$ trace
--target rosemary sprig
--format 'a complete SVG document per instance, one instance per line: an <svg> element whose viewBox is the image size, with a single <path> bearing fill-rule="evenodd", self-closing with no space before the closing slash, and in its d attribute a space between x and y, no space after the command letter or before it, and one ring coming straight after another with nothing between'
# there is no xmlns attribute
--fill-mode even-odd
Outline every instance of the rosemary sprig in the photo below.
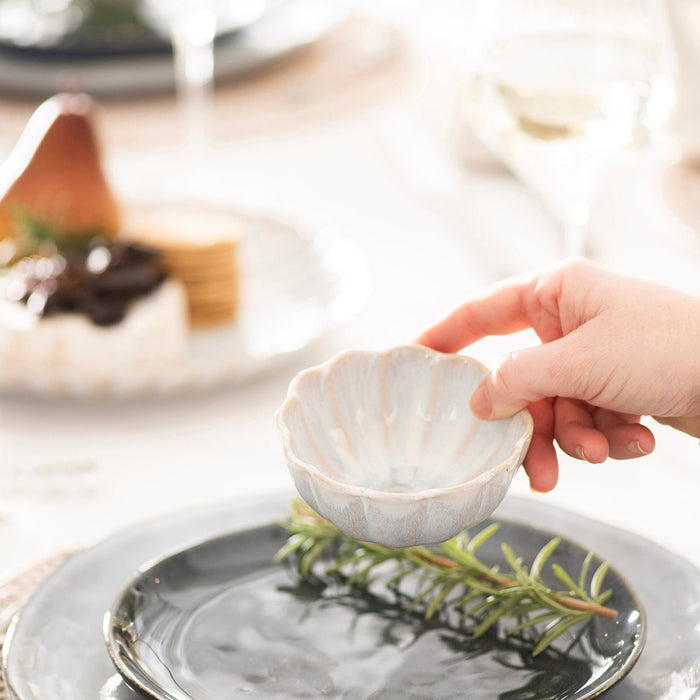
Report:
<svg viewBox="0 0 700 700"><path fill-rule="evenodd" d="M19 234L19 244L24 251L29 252L51 248L56 250L73 249L79 250L88 248L91 241L100 235L98 230L71 231L70 235L58 223L53 223L33 215L22 209L17 209L13 214L15 226Z"/></svg>
<svg viewBox="0 0 700 700"><path fill-rule="evenodd" d="M477 551L499 528L493 523L471 538L466 532L433 548L421 546L397 549L351 539L301 501L294 500L285 528L290 536L275 557L277 561L294 557L301 578L340 576L347 586L365 588L381 565L392 565L390 578L385 585L397 593L401 583L411 576L418 584L406 609L409 614L421 609L427 621L442 609L456 610L462 620L470 618L476 621L471 635L478 638L506 617L514 622L505 630L508 636L530 629L535 632L533 656L542 652L567 630L596 616L614 619L618 611L604 606L613 591L600 591L609 565L605 562L599 565L586 589L587 576L594 558L593 552L587 555L576 581L558 563L551 566L552 573L564 585L562 590L552 590L542 579L543 568L560 543L560 538L554 538L542 547L528 568L506 543L500 546L511 571L507 574L501 573L497 566L488 566L477 557Z"/></svg>

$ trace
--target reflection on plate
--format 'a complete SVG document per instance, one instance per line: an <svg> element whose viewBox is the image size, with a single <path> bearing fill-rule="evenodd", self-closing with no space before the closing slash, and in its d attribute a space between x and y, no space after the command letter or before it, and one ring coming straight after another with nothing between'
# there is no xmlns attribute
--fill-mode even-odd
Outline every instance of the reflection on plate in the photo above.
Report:
<svg viewBox="0 0 700 700"><path fill-rule="evenodd" d="M67 372L42 373L40 378L23 372L16 375L9 366L0 366L0 389L13 393L25 393L43 396L71 396L80 397L154 395L208 388L248 378L285 360L354 315L366 302L370 287L369 274L364 257L348 240L323 232L308 234L288 225L266 219L236 215L236 229L243 231L240 245L241 305L239 315L234 323L205 330L192 331L183 356L157 365L144 366L142 371L131 371L96 380L92 375Z"/></svg>
<svg viewBox="0 0 700 700"><path fill-rule="evenodd" d="M181 548L194 540L203 540L247 527L258 528L281 518L290 500L285 496L224 504L168 516L136 526L70 558L37 590L11 627L3 651L6 679L13 700L135 700L145 697L128 686L115 670L104 645L102 630L104 616L119 588L142 563ZM497 511L497 517L541 527L578 541L615 565L618 572L633 584L647 615L649 632L645 649L634 669L605 693L606 700L658 700L663 697L690 698L700 687L697 677L697 660L700 656L700 572L688 562L645 539L531 499L507 498ZM419 697L433 694L424 686L413 686L395 697ZM382 653L396 654L395 646L389 643L374 651L380 666ZM392 629L383 618L368 614L360 619ZM538 697L534 692L525 691L510 700ZM278 545L274 538L269 545L270 551ZM452 667L442 667L447 677ZM320 605L311 598L310 606ZM256 540L259 530L250 535ZM241 559L244 567L252 564Z"/></svg>
<svg viewBox="0 0 700 700"><path fill-rule="evenodd" d="M641 652L645 633L644 617L632 592L617 572L609 571L604 585L614 591L608 604L620 611L616 621L596 619L582 629L571 629L550 649L533 659L529 640L488 635L475 641L462 631L410 615L378 586L363 596L339 586L299 582L287 568L271 563L275 553L285 540L285 531L274 525L226 535L185 550L147 568L130 582L118 596L104 622L108 648L117 668L130 683L158 700L221 700L248 693L258 697L350 698L423 697L456 697L467 687L471 699L536 697L540 700L567 698L577 700L594 697L620 679L632 666ZM496 540L507 541L529 562L553 535L517 523L501 522L498 534L479 551L486 564L506 566ZM579 570L587 552L570 542L563 542L552 559L568 570Z"/></svg>
<svg viewBox="0 0 700 700"><path fill-rule="evenodd" d="M156 51L140 55L127 55L88 57L61 57L0 48L0 91L45 97L71 86L98 97L136 95L173 89L174 75L172 57L168 52ZM349 0L274 0L260 19L243 29L218 38L216 49L215 70L217 79L232 79L240 77L316 42L348 15Z"/></svg>

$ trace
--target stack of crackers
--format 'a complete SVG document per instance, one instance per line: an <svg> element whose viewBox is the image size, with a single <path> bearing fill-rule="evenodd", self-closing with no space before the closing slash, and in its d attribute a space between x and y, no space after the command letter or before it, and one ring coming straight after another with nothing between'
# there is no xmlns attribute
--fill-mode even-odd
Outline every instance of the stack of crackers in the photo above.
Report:
<svg viewBox="0 0 700 700"><path fill-rule="evenodd" d="M167 266L172 275L182 282L187 296L190 325L197 328L213 326L232 321L238 313L240 297L238 254L238 223L230 214L177 207L173 209L151 210L133 213L126 231L130 239L135 240L162 252Z"/></svg>

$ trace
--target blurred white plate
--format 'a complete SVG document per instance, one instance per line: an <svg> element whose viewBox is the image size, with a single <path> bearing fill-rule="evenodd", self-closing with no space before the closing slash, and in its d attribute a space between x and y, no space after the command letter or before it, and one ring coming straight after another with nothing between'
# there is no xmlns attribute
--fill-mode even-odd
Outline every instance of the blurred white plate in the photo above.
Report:
<svg viewBox="0 0 700 700"><path fill-rule="evenodd" d="M168 394L189 390L205 389L249 378L282 363L353 316L364 306L372 286L364 255L348 240L328 232L308 232L267 218L233 215L242 233L239 262L241 273L241 307L236 322L211 329L192 331L185 354L178 362L165 364L142 373L125 375L118 373L106 380L96 381L87 373L83 379L72 372L69 376L18 377L10 368L0 366L0 390L11 393L44 396L89 398Z"/></svg>
<svg viewBox="0 0 700 700"><path fill-rule="evenodd" d="M70 85L98 97L134 95L171 90L174 85L173 57L167 52L136 56L127 55L99 57L89 59L59 59L54 56L29 55L13 51L0 51L0 92L46 97ZM346 17L349 9L349 0L270 0L266 11L261 18L246 28L217 43L215 59L215 71L217 79L232 79L240 77L316 42Z"/></svg>

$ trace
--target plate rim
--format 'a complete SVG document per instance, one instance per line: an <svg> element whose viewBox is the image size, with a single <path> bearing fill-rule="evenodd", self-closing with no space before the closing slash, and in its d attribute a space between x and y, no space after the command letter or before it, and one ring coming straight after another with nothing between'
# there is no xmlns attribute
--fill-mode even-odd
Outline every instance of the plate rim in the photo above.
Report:
<svg viewBox="0 0 700 700"><path fill-rule="evenodd" d="M123 663L118 652L118 644L114 636L113 621L117 617L116 612L129 590L155 568L202 548L259 530L268 530L273 527L284 529L283 524L278 521L268 520L260 523L197 539L177 547L161 556L154 557L143 563L118 589L104 613L102 632L106 649L115 668L129 685L136 688L154 700L181 700L163 688L149 688ZM636 665L645 647L648 634L648 621L646 611L636 590L612 562L609 562L609 572L614 574L635 606L627 612L638 611L637 635L630 653L614 675L576 698L580 700L591 700L598 697L623 679ZM517 528L550 539L557 537L563 543L572 545L583 554L593 551L581 544L576 538L561 535L548 528L511 517L496 516L490 516L487 520ZM595 563L606 561L594 550ZM150 676L144 668L140 666L145 676ZM269 569L275 564L271 560Z"/></svg>
<svg viewBox="0 0 700 700"><path fill-rule="evenodd" d="M268 511L279 511L291 497L291 491L278 492L261 495L246 499L230 499L210 505L193 506L142 520L120 529L107 536L68 556L40 585L30 596L19 611L13 615L0 648L0 660L2 667L2 675L11 700L24 700L8 674L15 633L21 624L25 609L52 587L54 580L64 574L66 570L80 564L84 558L90 559L94 553L134 537L146 530L150 530L152 536L154 528L164 528L179 522L187 522L200 517L207 519L206 512L209 508L220 516L232 515L235 508L234 521L249 524L233 525L234 529L254 529L270 519L264 513ZM134 568L137 572L141 565ZM242 504L243 508L235 509Z"/></svg>

